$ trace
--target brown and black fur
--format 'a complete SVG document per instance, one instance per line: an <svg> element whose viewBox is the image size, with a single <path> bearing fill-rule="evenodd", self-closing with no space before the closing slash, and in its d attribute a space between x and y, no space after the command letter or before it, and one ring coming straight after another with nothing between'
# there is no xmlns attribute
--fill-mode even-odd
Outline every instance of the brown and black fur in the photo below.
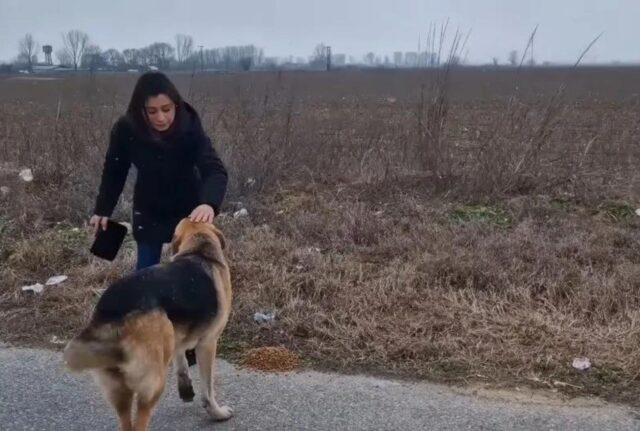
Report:
<svg viewBox="0 0 640 431"><path fill-rule="evenodd" d="M163 393L170 361L174 360L177 372L179 395L185 401L192 401L195 396L185 355L186 350L195 348L201 376L201 401L208 414L216 420L226 420L232 416L232 409L216 403L213 387L213 371L218 339L228 320L232 298L229 268L223 253L225 242L223 234L212 224L194 223L184 219L177 226L172 244L173 256L171 262L144 269L121 279L110 286L101 297L86 328L67 345L64 354L65 363L73 371L91 370L107 399L116 411L123 431L146 431L153 410ZM133 396L137 396L136 418L132 418Z"/></svg>

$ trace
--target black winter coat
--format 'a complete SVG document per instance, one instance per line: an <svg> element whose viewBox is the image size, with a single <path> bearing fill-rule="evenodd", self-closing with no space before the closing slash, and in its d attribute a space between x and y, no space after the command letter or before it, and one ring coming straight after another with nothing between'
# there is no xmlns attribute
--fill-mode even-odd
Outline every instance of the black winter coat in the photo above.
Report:
<svg viewBox="0 0 640 431"><path fill-rule="evenodd" d="M196 111L186 103L177 113L173 129L160 139L155 139L147 133L137 130L127 117L120 118L112 128L109 147L105 159L101 183L95 206L94 214L110 217L122 192L131 163L137 170L133 202L133 233L135 240L143 242L169 242L176 226L180 219L189 215L194 208L201 204L209 204L218 215L226 190L228 173L203 129Z"/></svg>

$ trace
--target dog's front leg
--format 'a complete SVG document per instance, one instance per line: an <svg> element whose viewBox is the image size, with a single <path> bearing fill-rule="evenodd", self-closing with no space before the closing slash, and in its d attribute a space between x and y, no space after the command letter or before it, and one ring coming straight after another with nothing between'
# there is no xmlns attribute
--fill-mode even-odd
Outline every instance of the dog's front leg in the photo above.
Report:
<svg viewBox="0 0 640 431"><path fill-rule="evenodd" d="M176 350L174 361L176 365L178 389L180 398L185 402L192 402L195 396L187 362L185 354L185 350Z"/></svg>
<svg viewBox="0 0 640 431"><path fill-rule="evenodd" d="M227 406L219 406L215 398L214 389L214 364L217 347L217 338L213 341L201 341L196 348L197 361L199 366L201 385L201 398L203 406L212 418L219 421L228 420L233 414L233 410Z"/></svg>

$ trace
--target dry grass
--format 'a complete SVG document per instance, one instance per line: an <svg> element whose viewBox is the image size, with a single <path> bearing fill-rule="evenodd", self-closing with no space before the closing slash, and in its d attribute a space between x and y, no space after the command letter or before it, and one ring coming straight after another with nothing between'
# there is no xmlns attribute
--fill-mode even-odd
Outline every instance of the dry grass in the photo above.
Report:
<svg viewBox="0 0 640 431"><path fill-rule="evenodd" d="M250 217L218 219L229 240L235 292L233 315L221 349L229 356L241 358L251 347L284 346L311 366L458 382L477 381L506 386L524 383L574 394L595 394L636 404L638 398L640 361L640 238L634 209L637 201L640 122L636 80L629 70L576 70L571 86L559 97L557 90L565 73L557 70L523 71L517 78L503 71L459 70L450 77L450 90L429 95L431 75L407 72L254 74L200 77L193 83L194 100L232 173L232 184L225 211L247 207ZM100 76L40 82L0 80L0 184L12 188L0 205L0 339L16 343L49 343L52 336L67 338L87 317L101 289L133 266L134 245L130 241L115 264L97 262L87 254L88 240L80 227L92 207L109 126L121 110L132 83L132 77ZM69 281L38 296L23 294L18 287L61 273L71 276ZM595 367L585 374L572 370L571 361L577 356L588 356ZM277 320L261 326L252 321L254 312L277 309ZM17 180L17 169L31 166L36 179L28 184ZM128 218L131 189L127 190L117 218ZM176 76L180 88L189 88L188 77Z"/></svg>

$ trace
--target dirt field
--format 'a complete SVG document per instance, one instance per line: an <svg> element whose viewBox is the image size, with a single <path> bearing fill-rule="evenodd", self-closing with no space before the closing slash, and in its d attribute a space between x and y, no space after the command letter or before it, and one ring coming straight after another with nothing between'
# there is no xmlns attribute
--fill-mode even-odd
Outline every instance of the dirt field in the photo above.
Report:
<svg viewBox="0 0 640 431"><path fill-rule="evenodd" d="M181 91L197 107L231 173L231 184L223 215L217 220L229 239L236 297L232 319L224 338L224 355L237 359L258 346L283 346L298 355L307 366L497 387L529 386L576 395L597 395L634 404L640 399L640 244L639 190L640 82L637 69L604 69L511 71L476 68L445 72L373 71L258 73L239 75L173 75ZM130 240L115 264L98 262L88 254L89 239L82 227L93 205L110 127L124 109L135 75L67 76L57 80L0 79L0 186L10 187L0 201L0 339L12 343L56 346L51 337L64 340L85 321L102 288L133 266L134 245ZM22 293L19 286L43 281L56 274L68 274L69 280L38 295ZM130 184L114 217L129 220ZM593 369L580 373L571 367L574 357L589 357ZM273 323L256 324L253 313L277 311ZM20 168L32 168L35 181L27 183L18 178ZM233 211L246 207L249 217L233 218Z"/></svg>

